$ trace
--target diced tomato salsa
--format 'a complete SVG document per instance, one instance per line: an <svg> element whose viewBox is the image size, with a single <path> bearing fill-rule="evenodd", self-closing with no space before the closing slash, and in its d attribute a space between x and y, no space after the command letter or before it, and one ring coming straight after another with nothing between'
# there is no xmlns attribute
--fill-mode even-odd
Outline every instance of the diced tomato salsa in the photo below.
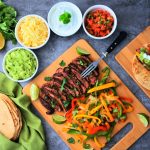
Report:
<svg viewBox="0 0 150 150"><path fill-rule="evenodd" d="M109 34L111 31L113 27L114 22L114 18L112 17L108 11L100 9L96 9L96 10L89 12L87 16L86 15L85 23L85 27L88 32L92 35L98 37L103 37Z"/></svg>

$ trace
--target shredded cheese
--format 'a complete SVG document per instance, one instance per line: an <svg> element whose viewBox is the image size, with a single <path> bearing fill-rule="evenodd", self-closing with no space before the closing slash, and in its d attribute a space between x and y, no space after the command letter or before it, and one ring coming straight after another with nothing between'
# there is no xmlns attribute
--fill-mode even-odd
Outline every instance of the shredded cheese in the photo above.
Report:
<svg viewBox="0 0 150 150"><path fill-rule="evenodd" d="M32 47L36 47L41 45L45 42L48 37L48 29L44 21L39 18L35 16L27 16L20 24L18 28L18 36L20 40L25 46Z"/></svg>

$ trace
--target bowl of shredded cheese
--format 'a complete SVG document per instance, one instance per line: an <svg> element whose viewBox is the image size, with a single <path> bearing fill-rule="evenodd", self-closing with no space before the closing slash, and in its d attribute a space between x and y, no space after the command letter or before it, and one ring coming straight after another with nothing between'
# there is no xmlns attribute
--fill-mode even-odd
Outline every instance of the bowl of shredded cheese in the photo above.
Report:
<svg viewBox="0 0 150 150"><path fill-rule="evenodd" d="M16 38L19 43L20 44L24 47L31 49L37 49L42 47L48 42L50 35L50 30L48 25L45 19L40 16L36 15L28 15L23 17L18 21L18 22L15 29L15 34Z"/></svg>

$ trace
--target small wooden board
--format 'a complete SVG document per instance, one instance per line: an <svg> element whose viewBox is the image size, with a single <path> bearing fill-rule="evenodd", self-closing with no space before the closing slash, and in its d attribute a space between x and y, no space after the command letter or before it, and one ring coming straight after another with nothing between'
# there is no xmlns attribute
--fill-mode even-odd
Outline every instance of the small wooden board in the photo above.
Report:
<svg viewBox="0 0 150 150"><path fill-rule="evenodd" d="M120 84L119 88L117 89L120 96L124 96L133 99L133 105L135 109L134 112L128 114L128 119L123 123L119 123L114 129L113 135L120 131L123 127L129 123L133 123L133 127L132 130L127 133L119 142L112 147L112 150L125 150L128 148L139 138L150 128L150 126L146 128L143 125L139 120L137 116L137 113L145 113L150 116L150 113L146 109L140 102L129 90L118 77L112 70L110 76ZM34 83L41 87L44 82L45 84L44 77L47 76L52 76L55 72L58 67L60 67L59 64L63 59L67 64L77 57L78 57L78 55L76 51L76 47L79 46L89 51L91 55L91 59L96 60L100 57L99 56L96 52L85 40L82 39L78 41L70 48L64 53L56 60L50 65L40 74L26 86L24 87L23 92L29 96L30 88L31 84ZM46 113L46 109L42 106L39 100L36 101L32 103L35 107L41 114L49 124L51 126L52 126L57 133L72 150L77 150L77 149L81 150L83 149L82 145L76 142L76 144L69 144L66 140L70 137L72 137L65 132L61 130L64 126L64 124L60 125L55 124L52 120L52 119L51 115L47 115ZM106 66L108 65L103 61L102 60L99 66L100 70ZM98 149L94 143L95 142L90 141L90 144L97 150L99 150Z"/></svg>
<svg viewBox="0 0 150 150"><path fill-rule="evenodd" d="M135 78L132 71L132 64L133 58L135 55L136 49L137 49L149 43L150 43L150 26L148 27L134 39L125 47L117 54L115 58L116 58L116 59L119 63L126 71L140 87L145 93L150 99L150 90L148 90L143 87L142 86Z"/></svg>

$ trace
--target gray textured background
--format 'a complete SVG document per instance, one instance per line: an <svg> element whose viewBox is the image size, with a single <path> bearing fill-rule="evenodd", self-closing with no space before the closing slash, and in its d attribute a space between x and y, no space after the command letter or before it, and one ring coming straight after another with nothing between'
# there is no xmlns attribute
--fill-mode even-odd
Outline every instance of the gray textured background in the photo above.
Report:
<svg viewBox="0 0 150 150"><path fill-rule="evenodd" d="M81 27L79 31L74 35L70 37L64 38L58 36L51 32L51 36L46 46L38 50L35 50L36 55L38 56L39 62L39 67L38 74L47 66L51 63L68 48L76 41L81 38L85 39L100 53L106 49L117 35L120 30L124 30L128 32L128 36L126 40L113 51L105 60L112 69L125 83L128 87L145 106L150 112L150 100L142 91L137 85L122 68L115 60L115 55L138 34L146 28L150 23L150 0L65 0L72 2L77 5L81 10L83 14L87 8L93 5L98 4L103 4L108 6L112 8L116 14L118 19L118 26L116 31L110 38L100 41L91 39L86 35ZM46 19L48 12L52 5L63 0L3 0L7 3L14 6L18 12L18 19L23 16L29 14L36 14L40 15ZM42 120L46 135L46 140L47 146L49 150L59 150L57 149L65 150L69 149L59 137L55 132L48 124L39 114L34 108L32 108L33 112L37 114ZM133 150L150 150L150 130L145 135L138 140L130 149ZM108 143L105 149L106 150L110 149L115 143L129 131L133 127L129 124L124 130L112 139L112 142ZM2 64L2 60L6 52L17 45L13 45L8 41L4 51L0 52L0 64ZM2 71L2 65L0 65L0 71Z"/></svg>

